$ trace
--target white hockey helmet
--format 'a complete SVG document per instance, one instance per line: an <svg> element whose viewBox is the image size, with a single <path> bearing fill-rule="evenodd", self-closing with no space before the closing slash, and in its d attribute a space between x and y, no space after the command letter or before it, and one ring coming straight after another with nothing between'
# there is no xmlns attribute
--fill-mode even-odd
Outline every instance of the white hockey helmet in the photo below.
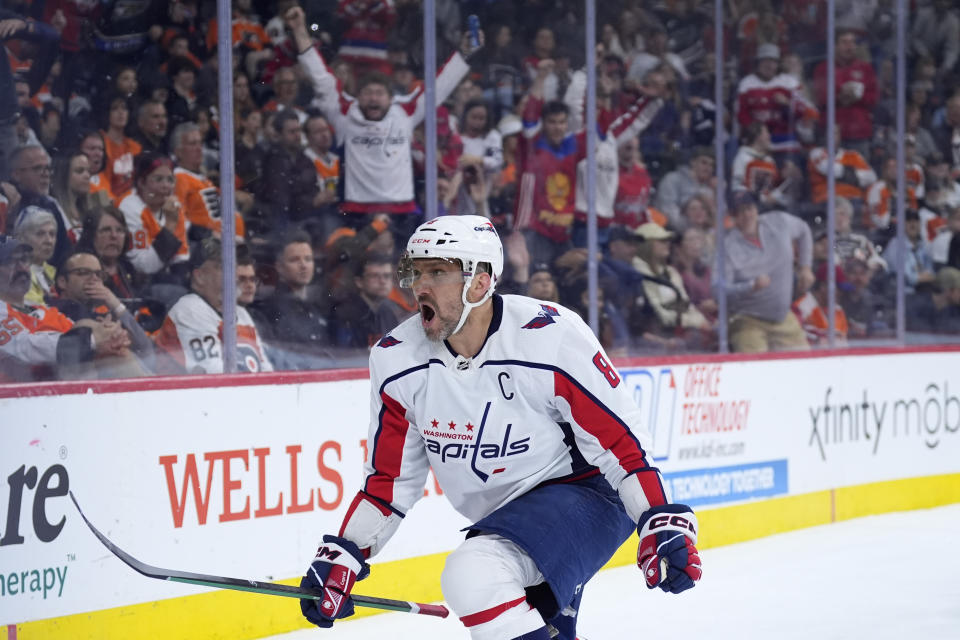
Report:
<svg viewBox="0 0 960 640"><path fill-rule="evenodd" d="M477 266L482 263L488 263L494 288L502 273L504 261L502 244L492 223L486 217L475 215L449 215L435 218L419 226L407 242L406 250L401 258L399 278L401 287L410 287L412 283L412 260L434 258L459 261L464 272L465 282L476 274Z"/></svg>
<svg viewBox="0 0 960 640"><path fill-rule="evenodd" d="M460 321L453 333L459 331L471 309L481 304L491 296L502 273L504 262L503 246L493 225L487 217L476 215L448 215L435 218L420 225L409 239L398 266L398 278L401 287L408 288L412 286L414 279L413 261L417 259L441 259L458 261L463 271L464 283L462 298L464 308ZM474 302L467 301L467 292L477 272L478 266L485 263L490 266L491 286L481 300Z"/></svg>

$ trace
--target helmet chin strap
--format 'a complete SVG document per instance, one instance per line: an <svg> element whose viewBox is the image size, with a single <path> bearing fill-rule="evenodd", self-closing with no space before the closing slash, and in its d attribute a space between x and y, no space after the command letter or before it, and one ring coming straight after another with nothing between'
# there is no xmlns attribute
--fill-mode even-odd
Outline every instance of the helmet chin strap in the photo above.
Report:
<svg viewBox="0 0 960 640"><path fill-rule="evenodd" d="M461 296L463 304L463 309L459 321L451 335L456 335L464 325L469 314L472 309L481 305L492 295L494 287L492 282L490 287L479 301L470 303L467 299L467 293L474 279L475 275L471 275L465 281Z"/></svg>

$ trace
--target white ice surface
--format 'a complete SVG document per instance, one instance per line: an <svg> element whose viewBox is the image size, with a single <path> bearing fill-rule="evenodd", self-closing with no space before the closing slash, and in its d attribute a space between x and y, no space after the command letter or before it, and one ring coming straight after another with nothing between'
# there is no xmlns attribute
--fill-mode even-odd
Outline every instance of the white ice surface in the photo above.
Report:
<svg viewBox="0 0 960 640"><path fill-rule="evenodd" d="M937 508L875 516L801 530L702 552L704 576L697 588L676 596L647 590L636 567L624 567L599 573L586 587L577 632L588 640L611 640L664 637L674 640L822 640L829 639L905 640L960 640L960 504ZM364 619L340 621L330 630L311 629L275 636L279 640L369 640L383 638L415 638L419 640L454 640L470 638L454 615L443 619L407 614L389 613ZM403 594L370 594L399 598Z"/></svg>

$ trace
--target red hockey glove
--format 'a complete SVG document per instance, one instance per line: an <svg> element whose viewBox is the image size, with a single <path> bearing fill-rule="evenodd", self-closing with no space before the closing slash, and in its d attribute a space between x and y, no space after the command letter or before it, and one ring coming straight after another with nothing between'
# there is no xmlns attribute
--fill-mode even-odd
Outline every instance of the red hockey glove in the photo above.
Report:
<svg viewBox="0 0 960 640"><path fill-rule="evenodd" d="M642 516L638 525L639 544L637 560L638 566L643 572L648 588L660 587L665 592L678 593L693 587L702 574L699 553L695 546L698 526L696 517L688 505L670 504L648 509Z"/></svg>
<svg viewBox="0 0 960 640"><path fill-rule="evenodd" d="M369 576L369 567L357 545L343 538L325 535L315 558L301 582L301 587L324 591L324 596L321 600L300 599L302 613L311 623L324 628L331 627L335 619L351 616L354 612L354 605L349 596L355 582Z"/></svg>

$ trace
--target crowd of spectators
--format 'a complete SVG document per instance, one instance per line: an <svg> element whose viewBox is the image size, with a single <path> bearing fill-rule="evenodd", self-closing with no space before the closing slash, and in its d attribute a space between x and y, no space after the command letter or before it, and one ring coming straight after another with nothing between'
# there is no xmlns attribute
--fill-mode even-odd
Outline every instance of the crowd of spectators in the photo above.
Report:
<svg viewBox="0 0 960 640"><path fill-rule="evenodd" d="M243 372L363 363L365 351L417 306L395 281L396 258L433 197L440 215L479 214L491 218L504 241L506 262L498 292L527 294L588 314L584 2L577 0L437 0L437 109L428 113L423 82L422 6L418 0L272 0L232 2L235 212L221 211L215 3L196 0L145 1L13 0L0 13L0 381L223 371L220 243L223 215L233 215L237 244L238 365ZM826 153L826 3L815 0L727 0L722 34L716 32L708 0L598 1L596 194L600 338L613 355L715 350L718 321L727 321L731 350L803 349L827 343L827 256L836 255L838 342L889 338L895 329L895 274L902 269L907 287L907 328L925 334L960 335L960 10L949 0L909 2L905 242L897 240L895 3L890 0L836 0L836 157ZM718 239L714 143L718 109L725 133L726 216ZM437 119L437 192L425 192L426 117ZM836 245L827 246L828 176L836 178ZM723 105L714 103L715 48L723 44ZM725 246L722 280L714 262L719 242ZM479 16L480 34L467 31L467 14ZM718 318L721 279L729 317Z"/></svg>

